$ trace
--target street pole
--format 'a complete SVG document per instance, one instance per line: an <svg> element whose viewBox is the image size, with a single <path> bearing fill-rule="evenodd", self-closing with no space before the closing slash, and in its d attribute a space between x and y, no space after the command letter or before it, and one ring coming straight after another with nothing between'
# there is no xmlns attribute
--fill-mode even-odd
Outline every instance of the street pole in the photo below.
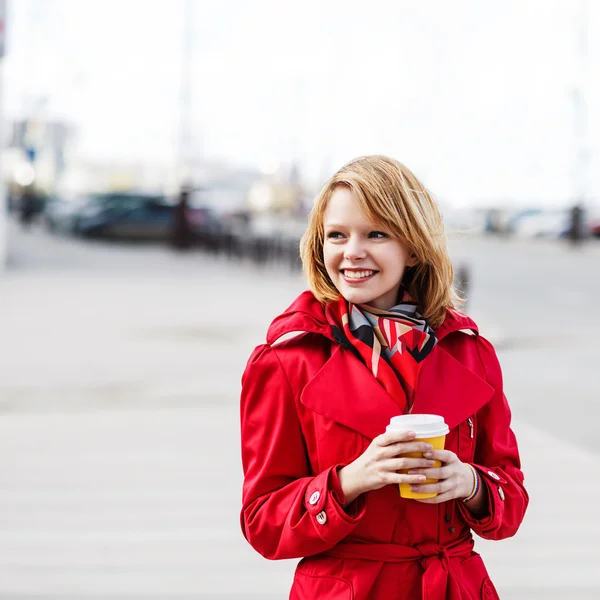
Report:
<svg viewBox="0 0 600 600"><path fill-rule="evenodd" d="M178 149L179 182L180 188L191 183L192 175L191 155L192 151L192 52L193 20L193 0L183 0L183 30L180 93L180 115Z"/></svg>
<svg viewBox="0 0 600 600"><path fill-rule="evenodd" d="M177 182L179 187L177 204L173 226L171 243L177 250L186 250L190 248L192 241L191 229L188 217L189 197L193 187L192 140L192 66L193 0L183 0L182 15L183 20L181 68L179 117L180 115L178 146Z"/></svg>
<svg viewBox="0 0 600 600"><path fill-rule="evenodd" d="M588 0L581 0L578 4L578 11L576 25L576 68L574 69L576 76L573 93L573 126L575 146L573 178L573 186L574 204L584 204L589 198L590 159L591 155L589 144L587 95L589 54L588 41L588 31L589 5Z"/></svg>
<svg viewBox="0 0 600 600"><path fill-rule="evenodd" d="M7 230L7 211L6 188L5 182L2 176L2 154L3 146L0 146L0 273L3 271L6 265L8 249ZM6 0L0 0L0 140L4 140L4 129L5 125L2 99L4 96L3 79L5 44L6 18Z"/></svg>
<svg viewBox="0 0 600 600"><path fill-rule="evenodd" d="M574 83L573 96L573 129L575 146L573 172L573 200L571 204L570 215L569 238L573 244L579 244L586 235L584 213L589 196L590 170L591 153L589 144L587 95L589 50L588 45L588 27L589 9L588 0L580 0L578 4L578 13L576 19L576 66L574 70L576 79Z"/></svg>

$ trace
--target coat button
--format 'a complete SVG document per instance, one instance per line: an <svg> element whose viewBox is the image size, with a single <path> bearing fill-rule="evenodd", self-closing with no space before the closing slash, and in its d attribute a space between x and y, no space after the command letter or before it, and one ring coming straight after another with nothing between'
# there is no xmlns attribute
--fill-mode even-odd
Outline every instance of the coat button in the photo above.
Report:
<svg viewBox="0 0 600 600"><path fill-rule="evenodd" d="M315 505L318 501L320 497L320 493L319 491L315 491L310 497L309 502L310 505Z"/></svg>
<svg viewBox="0 0 600 600"><path fill-rule="evenodd" d="M450 515L446 515L445 517L445 521L448 522L452 521L451 520L451 516Z"/></svg>
<svg viewBox="0 0 600 600"><path fill-rule="evenodd" d="M500 498L500 499L504 501L505 497L505 495L503 489L500 487L498 487L498 494Z"/></svg>
<svg viewBox="0 0 600 600"><path fill-rule="evenodd" d="M317 521L320 525L324 525L327 521L327 516L325 512L326 511L322 511L316 515L316 519Z"/></svg>
<svg viewBox="0 0 600 600"><path fill-rule="evenodd" d="M500 480L500 477L495 473L491 471L488 471L488 475L494 479L496 480Z"/></svg>
<svg viewBox="0 0 600 600"><path fill-rule="evenodd" d="M448 531L449 531L450 534L453 534L455 532L455 528L453 527L449 527Z"/></svg>

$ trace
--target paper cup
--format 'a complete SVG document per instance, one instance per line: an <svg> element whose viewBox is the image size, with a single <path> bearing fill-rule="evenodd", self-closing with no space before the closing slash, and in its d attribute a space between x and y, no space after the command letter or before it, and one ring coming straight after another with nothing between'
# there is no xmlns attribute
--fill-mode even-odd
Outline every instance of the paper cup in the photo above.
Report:
<svg viewBox="0 0 600 600"><path fill-rule="evenodd" d="M445 423L443 417L437 415L421 414L410 414L393 417L385 431L403 431L410 430L416 433L416 440L427 442L431 444L435 450L444 449L445 442L445 438L449 431L448 427ZM419 493L411 491L411 484L399 484L401 498L421 499L434 497L438 494L432 493ZM414 453L409 453L402 455L409 457L420 458L424 455L418 451ZM438 479L426 479L423 484L435 483ZM441 466L441 462L436 460L434 466L437 467ZM406 474L408 470L401 470L398 472Z"/></svg>

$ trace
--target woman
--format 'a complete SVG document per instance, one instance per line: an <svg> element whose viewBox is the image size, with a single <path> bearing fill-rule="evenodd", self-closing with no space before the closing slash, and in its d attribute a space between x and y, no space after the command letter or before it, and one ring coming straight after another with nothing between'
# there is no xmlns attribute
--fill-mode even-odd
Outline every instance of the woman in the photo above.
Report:
<svg viewBox="0 0 600 600"><path fill-rule="evenodd" d="M441 216L429 192L405 166L384 156L368 156L349 162L328 181L316 200L301 246L303 265L310 287L268 328L267 343L255 348L242 378L241 426L244 478L241 520L244 536L256 550L269 559L302 558L297 567L290 599L465 599L498 597L479 555L473 551L472 531L485 539L502 539L516 534L528 504L515 436L510 428L510 409L504 396L500 366L492 345L478 334L477 324L454 308L453 271L447 252ZM444 451L414 440L414 433L385 432L391 417L408 412L442 415L450 428ZM419 500L400 498L397 484L410 483L415 491L437 493L436 497ZM408 457L408 453L423 452L423 458ZM423 483L426 478L438 479L437 483Z"/></svg>

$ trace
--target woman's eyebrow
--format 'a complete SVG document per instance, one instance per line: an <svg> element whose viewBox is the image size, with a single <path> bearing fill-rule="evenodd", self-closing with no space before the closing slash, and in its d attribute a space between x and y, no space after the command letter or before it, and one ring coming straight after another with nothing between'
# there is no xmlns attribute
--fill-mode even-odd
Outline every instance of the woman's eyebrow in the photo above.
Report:
<svg viewBox="0 0 600 600"><path fill-rule="evenodd" d="M345 224L329 223L325 223L323 228L343 228L352 227L352 225ZM384 230L385 228L381 226L373 224L362 226L359 227L366 230L374 230L378 231L380 230Z"/></svg>

